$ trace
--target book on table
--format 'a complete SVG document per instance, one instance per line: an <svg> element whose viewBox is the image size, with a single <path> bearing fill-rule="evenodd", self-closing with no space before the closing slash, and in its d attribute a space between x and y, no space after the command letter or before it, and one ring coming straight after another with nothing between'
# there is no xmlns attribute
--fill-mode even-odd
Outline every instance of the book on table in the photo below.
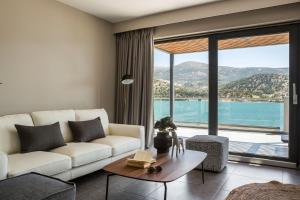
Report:
<svg viewBox="0 0 300 200"><path fill-rule="evenodd" d="M156 160L154 159L151 151L145 151L139 150L141 151L137 151L133 158L129 158L127 161L127 165L130 166L140 168L146 168L150 167L152 163L156 162Z"/></svg>

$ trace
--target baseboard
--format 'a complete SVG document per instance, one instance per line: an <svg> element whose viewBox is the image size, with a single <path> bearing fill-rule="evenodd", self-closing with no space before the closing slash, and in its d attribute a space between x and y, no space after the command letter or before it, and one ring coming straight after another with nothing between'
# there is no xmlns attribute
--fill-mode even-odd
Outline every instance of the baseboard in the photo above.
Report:
<svg viewBox="0 0 300 200"><path fill-rule="evenodd" d="M235 155L229 155L229 160L231 161L242 162L255 164L264 165L274 166L279 167L290 168L294 169L297 168L296 165L296 163L287 162L283 161L279 161L267 159L259 158L248 157Z"/></svg>

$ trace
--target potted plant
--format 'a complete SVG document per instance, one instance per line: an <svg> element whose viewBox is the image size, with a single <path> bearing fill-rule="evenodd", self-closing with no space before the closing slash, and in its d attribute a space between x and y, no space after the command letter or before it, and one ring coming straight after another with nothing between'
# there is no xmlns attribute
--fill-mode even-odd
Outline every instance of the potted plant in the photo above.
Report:
<svg viewBox="0 0 300 200"><path fill-rule="evenodd" d="M154 129L158 129L157 135L154 139L154 146L157 150L157 153L165 153L169 152L169 149L172 145L172 137L168 134L171 132L175 131L177 128L173 121L171 117L165 117L155 122Z"/></svg>

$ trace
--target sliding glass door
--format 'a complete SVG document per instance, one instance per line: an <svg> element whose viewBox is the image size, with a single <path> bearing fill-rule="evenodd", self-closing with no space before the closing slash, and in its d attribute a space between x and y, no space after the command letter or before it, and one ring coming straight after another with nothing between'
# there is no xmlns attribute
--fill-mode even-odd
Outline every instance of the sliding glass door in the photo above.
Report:
<svg viewBox="0 0 300 200"><path fill-rule="evenodd" d="M200 127L207 130L208 126L208 51L199 52L176 54L174 56L174 115L173 117L175 122L180 125L193 126Z"/></svg>
<svg viewBox="0 0 300 200"><path fill-rule="evenodd" d="M223 135L230 138L230 151L234 153L238 153L287 158L288 158L289 120L289 31L284 33L266 34L253 36L237 37L218 40L218 134Z"/></svg>
<svg viewBox="0 0 300 200"><path fill-rule="evenodd" d="M297 151L298 130L297 119L298 115L297 106L299 54L299 34L298 25L286 25L282 26L212 34L204 37L183 38L156 43L154 83L154 107L155 119L168 115L172 116L179 127L179 135L186 137L202 134L218 135L228 137L230 141L230 152L234 154L283 160L296 161Z"/></svg>
<svg viewBox="0 0 300 200"><path fill-rule="evenodd" d="M195 39L186 39L156 44L155 53L154 80L154 105L155 121L167 114L173 117L174 122L180 127L186 127L177 129L179 136L190 137L196 132L207 135L208 133L208 103L208 81L209 77L208 56L208 38L199 38ZM187 130L187 127L197 127L197 130L193 132L192 129Z"/></svg>
<svg viewBox="0 0 300 200"><path fill-rule="evenodd" d="M282 27L258 29L246 31L240 31L216 35L213 43L215 46L214 51L215 67L217 68L214 79L217 86L217 92L215 102L217 109L211 114L217 124L215 128L218 135L228 137L230 141L229 151L234 154L251 156L252 157L262 157L286 160L294 160L296 148L293 142L295 140L297 100L297 62L294 57L297 44L296 39L296 29L292 26L282 26Z"/></svg>

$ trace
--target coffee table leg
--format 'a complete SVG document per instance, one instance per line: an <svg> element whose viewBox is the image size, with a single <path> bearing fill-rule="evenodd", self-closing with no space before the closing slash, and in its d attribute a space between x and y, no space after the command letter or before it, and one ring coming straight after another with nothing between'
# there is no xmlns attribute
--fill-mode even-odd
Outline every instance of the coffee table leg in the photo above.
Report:
<svg viewBox="0 0 300 200"><path fill-rule="evenodd" d="M203 161L201 165L202 171L202 181L204 185L204 166Z"/></svg>
<svg viewBox="0 0 300 200"><path fill-rule="evenodd" d="M109 184L109 180L110 176L115 175L113 174L108 174L107 176L106 189L106 195L105 199L108 200L108 194Z"/></svg>
<svg viewBox="0 0 300 200"><path fill-rule="evenodd" d="M164 184L164 190L165 188L164 195L164 200L168 199L167 198L167 186L165 181Z"/></svg>

